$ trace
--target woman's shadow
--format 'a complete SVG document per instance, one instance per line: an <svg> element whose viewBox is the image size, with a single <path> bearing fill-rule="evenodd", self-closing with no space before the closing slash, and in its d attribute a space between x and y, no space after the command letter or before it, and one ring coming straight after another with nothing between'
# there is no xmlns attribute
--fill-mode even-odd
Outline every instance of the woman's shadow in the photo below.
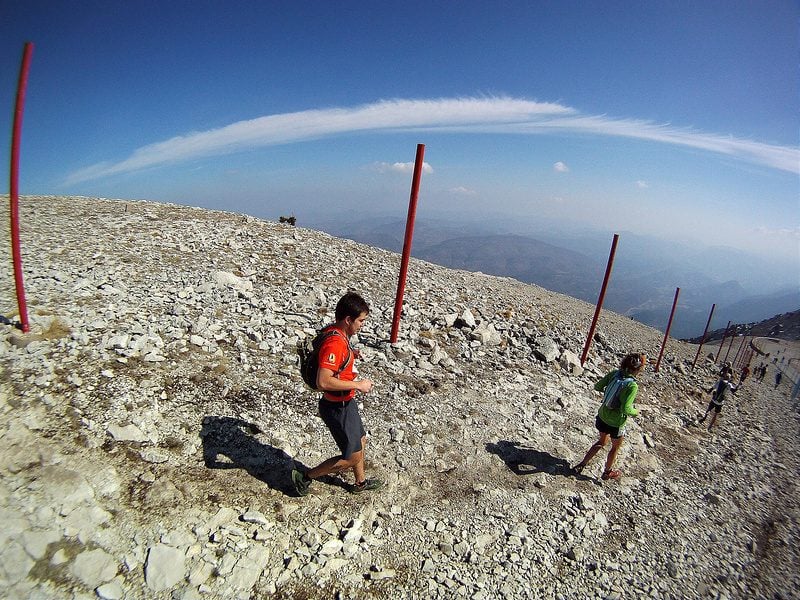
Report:
<svg viewBox="0 0 800 600"><path fill-rule="evenodd" d="M518 443L505 440L501 440L496 443L490 443L486 444L487 451L500 457L513 472L518 475L527 475L541 472L550 475L573 476L575 474L566 460Z"/></svg>

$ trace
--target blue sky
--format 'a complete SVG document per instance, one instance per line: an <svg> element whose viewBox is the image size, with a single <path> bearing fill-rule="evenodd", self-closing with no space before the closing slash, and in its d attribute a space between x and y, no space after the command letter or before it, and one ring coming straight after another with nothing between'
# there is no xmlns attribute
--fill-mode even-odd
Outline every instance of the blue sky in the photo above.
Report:
<svg viewBox="0 0 800 600"><path fill-rule="evenodd" d="M0 128L10 137L17 77L24 41L35 43L24 114L20 188L22 194L64 194L164 201L244 212L267 218L294 212L300 221L341 214L343 219L378 213L406 214L416 143L426 144L418 217L450 211L480 216L502 212L523 221L549 217L588 226L727 244L800 263L800 87L797 1L555 2L243 2L3 0L0 4L1 84ZM0 147L0 161L8 165L9 144Z"/></svg>

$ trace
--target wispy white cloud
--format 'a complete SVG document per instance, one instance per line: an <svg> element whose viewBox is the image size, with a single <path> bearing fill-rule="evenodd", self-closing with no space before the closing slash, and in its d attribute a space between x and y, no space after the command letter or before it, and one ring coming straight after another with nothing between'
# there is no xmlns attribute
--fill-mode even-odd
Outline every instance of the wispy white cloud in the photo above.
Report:
<svg viewBox="0 0 800 600"><path fill-rule="evenodd" d="M554 163L553 168L556 172L564 173L569 171L569 169L567 165L563 162L561 161L557 161L559 162Z"/></svg>
<svg viewBox="0 0 800 600"><path fill-rule="evenodd" d="M396 172L405 174L409 173L413 173L415 163L413 162L397 162L393 163L383 162L375 163L374 168L380 172ZM433 169L429 163L423 161L422 168L422 172L428 174L433 173Z"/></svg>
<svg viewBox="0 0 800 600"><path fill-rule="evenodd" d="M476 195L478 193L474 190L463 186L458 186L449 189L448 191L453 194L459 195L472 196Z"/></svg>
<svg viewBox="0 0 800 600"><path fill-rule="evenodd" d="M189 133L139 148L123 160L95 164L72 173L65 183L71 184L204 157L215 156L267 146L293 143L359 132L398 132L403 131L454 132L550 135L562 132L623 137L696 148L733 157L740 160L795 173L800 172L800 149L793 147L779 146L638 120L582 115L572 108L555 103L546 103L505 97L414 100L388 100L350 108L319 109L265 116L206 131Z"/></svg>
<svg viewBox="0 0 800 600"><path fill-rule="evenodd" d="M642 180L637 180L636 182L636 186L640 189L648 189L649 185L646 181Z"/></svg>
<svg viewBox="0 0 800 600"><path fill-rule="evenodd" d="M800 242L800 226L779 228L772 228L761 226L754 229L755 233L759 234L766 237L780 237L793 239Z"/></svg>

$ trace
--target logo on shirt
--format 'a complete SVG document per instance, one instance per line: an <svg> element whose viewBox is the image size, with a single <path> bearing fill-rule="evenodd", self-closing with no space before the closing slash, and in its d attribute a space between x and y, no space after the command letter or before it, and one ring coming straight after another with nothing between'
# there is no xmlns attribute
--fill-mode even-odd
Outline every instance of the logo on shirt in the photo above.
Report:
<svg viewBox="0 0 800 600"><path fill-rule="evenodd" d="M335 355L334 353L330 353L327 362L330 363L335 363Z"/></svg>

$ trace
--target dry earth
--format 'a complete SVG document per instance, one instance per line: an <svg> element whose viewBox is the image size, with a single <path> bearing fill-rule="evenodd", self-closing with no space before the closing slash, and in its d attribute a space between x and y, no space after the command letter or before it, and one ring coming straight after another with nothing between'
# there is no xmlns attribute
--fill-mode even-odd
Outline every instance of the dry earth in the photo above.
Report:
<svg viewBox="0 0 800 600"><path fill-rule="evenodd" d="M706 404L717 367L705 358L692 370L696 346L670 340L659 374L650 366L640 379L640 416L630 423L619 462L625 474L620 482L600 482L601 459L582 477L568 471L594 439L595 381L630 349L658 356L662 333L606 311L584 370L576 363L594 308L582 302L513 280L451 270L411 260L400 343L388 344L399 256L311 231L234 214L156 203L56 197L25 197L21 208L25 277L31 333L0 324L0 595L13 598L800 598L797 407L789 400L790 383L748 381L725 409L713 434L694 423ZM375 391L360 400L370 437L368 472L386 478L386 488L372 495L349 495L347 477L314 483L310 497L295 498L287 476L293 464L314 465L336 450L296 372L295 343L331 319L336 299L349 287L363 293L374 308L359 340L362 374L376 381ZM11 260L2 266L0 310L17 320Z"/></svg>

